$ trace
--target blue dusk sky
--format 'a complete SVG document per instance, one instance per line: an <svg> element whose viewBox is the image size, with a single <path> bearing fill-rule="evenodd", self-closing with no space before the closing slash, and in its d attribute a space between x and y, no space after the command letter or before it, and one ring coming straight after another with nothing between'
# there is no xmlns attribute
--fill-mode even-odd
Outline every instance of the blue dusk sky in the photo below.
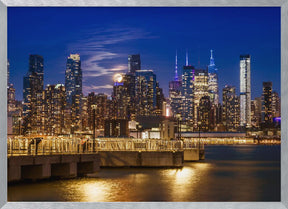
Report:
<svg viewBox="0 0 288 209"><path fill-rule="evenodd" d="M195 8L111 8L52 8L18 8L8 7L8 58L10 62L10 81L16 89L16 99L22 100L23 76L28 72L28 62L29 54L38 54L44 57L44 84L65 83L65 76L66 60L70 53L79 53L81 57L83 74L83 92L85 96L90 92L112 94L113 78L114 73L125 73L128 69L127 63L129 54L140 54L141 58L142 69L153 69L166 97L168 97L168 83L174 76L176 49L178 52L178 65L179 77L182 72L182 68L185 63L185 54L187 49L189 53L189 64L199 68L206 68L209 62L211 48L214 52L215 63L218 69L220 97L222 100L222 89L227 84L236 86L238 93L240 80L239 58L241 54L251 54L251 83L252 99L262 95L262 81L273 81L273 89L280 93L280 8L255 7L243 8L207 8L203 7Z"/></svg>

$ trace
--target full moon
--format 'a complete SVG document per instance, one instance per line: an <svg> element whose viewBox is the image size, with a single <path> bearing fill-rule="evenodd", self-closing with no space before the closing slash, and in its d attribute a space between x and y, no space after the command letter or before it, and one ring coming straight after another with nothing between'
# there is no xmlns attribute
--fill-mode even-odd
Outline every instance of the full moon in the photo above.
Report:
<svg viewBox="0 0 288 209"><path fill-rule="evenodd" d="M114 82L118 82L118 83L122 82L123 78L123 76L122 75L118 73L119 74L115 74L113 78Z"/></svg>

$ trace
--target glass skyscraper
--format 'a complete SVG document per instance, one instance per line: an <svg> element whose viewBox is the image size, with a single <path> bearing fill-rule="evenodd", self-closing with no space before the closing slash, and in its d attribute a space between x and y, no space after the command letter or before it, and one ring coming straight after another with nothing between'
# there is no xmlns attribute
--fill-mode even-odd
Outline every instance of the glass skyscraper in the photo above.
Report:
<svg viewBox="0 0 288 209"><path fill-rule="evenodd" d="M251 73L250 62L251 60L250 55L241 55L240 58L240 126L243 127L247 127L247 128L251 127L251 76L250 78Z"/></svg>
<svg viewBox="0 0 288 209"><path fill-rule="evenodd" d="M66 98L67 106L68 104L71 108L71 117L73 124L72 124L75 128L75 129L79 128L81 120L81 109L82 87L82 71L81 66L80 55L78 54L70 54L70 55L67 59L66 69L65 74L65 82Z"/></svg>

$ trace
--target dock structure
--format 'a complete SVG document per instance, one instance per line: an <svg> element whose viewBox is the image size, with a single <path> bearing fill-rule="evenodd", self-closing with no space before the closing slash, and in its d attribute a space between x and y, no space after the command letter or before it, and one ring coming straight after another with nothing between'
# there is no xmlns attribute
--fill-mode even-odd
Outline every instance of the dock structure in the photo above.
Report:
<svg viewBox="0 0 288 209"><path fill-rule="evenodd" d="M8 139L7 143L8 161L8 182L19 181L27 179L44 179L54 177L74 177L97 172L102 167L182 167L184 161L196 161L204 158L204 148L203 144L198 144L192 141L170 140L149 140L116 138L86 139L74 139L52 138L47 139L39 138L23 138Z"/></svg>

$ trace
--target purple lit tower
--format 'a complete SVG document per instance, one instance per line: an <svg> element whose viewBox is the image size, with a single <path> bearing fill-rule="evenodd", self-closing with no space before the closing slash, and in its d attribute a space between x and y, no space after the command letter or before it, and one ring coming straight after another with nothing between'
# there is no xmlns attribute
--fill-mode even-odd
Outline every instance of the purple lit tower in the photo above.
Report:
<svg viewBox="0 0 288 209"><path fill-rule="evenodd" d="M215 105L218 105L219 101L218 82L218 76L217 71L214 60L213 55L213 50L211 50L210 63L208 67L208 78L209 76L208 83L208 91L210 98L211 103Z"/></svg>
<svg viewBox="0 0 288 209"><path fill-rule="evenodd" d="M177 56L177 52L176 50L175 65L175 71L174 80L169 82L169 99L172 112L175 117L177 113L178 114L181 114L181 110L182 96L181 94L182 90L182 83L180 79L179 81L178 73Z"/></svg>

